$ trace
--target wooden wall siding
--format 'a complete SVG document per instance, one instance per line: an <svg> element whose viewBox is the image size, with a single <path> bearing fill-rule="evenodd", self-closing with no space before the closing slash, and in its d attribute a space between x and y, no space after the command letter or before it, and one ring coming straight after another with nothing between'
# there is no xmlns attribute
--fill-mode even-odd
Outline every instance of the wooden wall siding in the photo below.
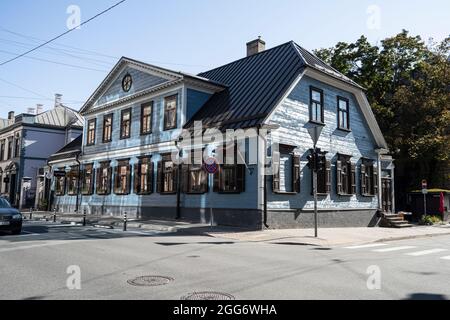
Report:
<svg viewBox="0 0 450 320"><path fill-rule="evenodd" d="M187 97L187 109L186 118L188 122L192 117L206 102L212 95L208 93L188 88L186 93Z"/></svg>
<svg viewBox="0 0 450 320"><path fill-rule="evenodd" d="M128 67L123 70L105 93L95 102L94 106L102 105L107 103L141 91L156 86L165 82L167 82L167 79L155 76L135 69L130 67ZM122 83L123 77L128 73L132 76L133 82L132 86L129 92L124 92L122 89Z"/></svg>
<svg viewBox="0 0 450 320"><path fill-rule="evenodd" d="M182 101L183 103L183 90L179 89L157 97L147 100L154 101L153 112L152 134L141 136L140 129L141 103L130 106L120 107L89 117L85 118L84 155L90 155L107 151L121 150L129 148L176 140L180 134L185 117L182 116L183 110ZM178 129L164 131L164 98L178 93L177 113ZM120 131L121 111L132 107L131 138L120 140ZM103 116L112 113L114 114L113 123L112 142L107 143L103 143ZM87 122L94 117L97 119L96 140L96 144L92 146L86 146L87 132Z"/></svg>
<svg viewBox="0 0 450 320"><path fill-rule="evenodd" d="M247 171L245 193L241 194L219 194L213 192L213 177L209 176L209 192L201 195L193 195L181 194L181 206L185 208L203 208L207 209L211 207L215 208L232 209L255 209L257 206L257 166L250 166L254 172L251 176ZM132 192L128 195L121 196L112 194L106 196L98 195L82 196L82 206L106 206L139 207L172 208L176 208L176 194L172 195L162 195L155 192L149 195L136 195L132 188ZM59 206L75 206L75 202L76 196L56 196L55 204ZM160 154L153 154L151 159L155 162L154 169L154 190L156 190L156 173L157 167L156 163L161 160ZM76 163L59 163L57 167L71 166ZM137 157L132 157L130 161L131 166L137 163ZM117 159L111 159L113 167ZM134 179L134 170L132 170L132 179ZM109 214L108 208L103 214ZM100 162L95 162L97 168Z"/></svg>
<svg viewBox="0 0 450 320"><path fill-rule="evenodd" d="M319 209L354 209L377 208L377 197L369 198L358 195L347 197L337 196L336 191L336 174L335 170L336 154L341 153L352 156L351 161L358 164L357 173L357 193L360 194L359 167L362 156L376 161L377 157L375 142L353 95L347 92L340 90L305 76L275 111L270 121L271 124L277 124L281 126L277 131L281 143L297 146L296 153L301 154L301 193L296 195L280 195L269 192L268 209L313 209L313 199L311 193L311 174L309 169L306 165L308 152L312 148L313 142L307 130L309 119L309 91L311 85L324 90L324 96L325 124L317 146L328 153L326 158L332 161L332 193L326 197L319 197ZM351 132L342 131L337 129L337 95L350 99L350 118Z"/></svg>

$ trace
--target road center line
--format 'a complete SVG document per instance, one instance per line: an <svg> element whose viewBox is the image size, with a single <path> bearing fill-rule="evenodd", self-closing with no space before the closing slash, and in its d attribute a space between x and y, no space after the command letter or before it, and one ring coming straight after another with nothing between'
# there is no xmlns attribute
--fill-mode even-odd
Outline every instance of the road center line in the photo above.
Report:
<svg viewBox="0 0 450 320"><path fill-rule="evenodd" d="M380 249L373 250L373 252L380 252L378 253L391 252L398 251L411 249L415 249L417 247L411 246L398 246L400 247L395 247Z"/></svg>
<svg viewBox="0 0 450 320"><path fill-rule="evenodd" d="M385 246L388 244L379 243L375 243L377 244L372 244L360 245L356 246L346 247L346 249L358 249L373 248L378 247Z"/></svg>
<svg viewBox="0 0 450 320"><path fill-rule="evenodd" d="M447 251L447 249L432 249L428 250L420 251L416 252L408 253L405 255L414 256L421 256L436 253Z"/></svg>

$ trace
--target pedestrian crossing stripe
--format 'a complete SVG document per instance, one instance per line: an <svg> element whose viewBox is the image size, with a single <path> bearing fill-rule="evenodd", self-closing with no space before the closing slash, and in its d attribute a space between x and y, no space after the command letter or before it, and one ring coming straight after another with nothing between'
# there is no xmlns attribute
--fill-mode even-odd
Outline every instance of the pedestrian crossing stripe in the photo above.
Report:
<svg viewBox="0 0 450 320"><path fill-rule="evenodd" d="M387 244L380 243L376 243L376 244L357 245L357 246L346 247L346 249L358 249L373 248L377 247L386 246Z"/></svg>
<svg viewBox="0 0 450 320"><path fill-rule="evenodd" d="M444 257L439 258L445 260L450 260L450 256L446 256Z"/></svg>
<svg viewBox="0 0 450 320"><path fill-rule="evenodd" d="M406 255L413 256L421 256L431 254L443 252L448 250L444 249L429 249L431 250L417 251L419 252L406 253Z"/></svg>
<svg viewBox="0 0 450 320"><path fill-rule="evenodd" d="M382 253L387 252L391 252L405 250L414 249L417 247L411 246L398 246L400 247L395 247L379 249L374 250L372 251Z"/></svg>

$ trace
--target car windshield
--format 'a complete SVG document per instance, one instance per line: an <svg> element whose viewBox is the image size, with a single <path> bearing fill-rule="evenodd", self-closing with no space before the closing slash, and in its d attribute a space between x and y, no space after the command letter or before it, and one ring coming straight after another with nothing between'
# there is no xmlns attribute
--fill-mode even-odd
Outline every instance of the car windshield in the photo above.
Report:
<svg viewBox="0 0 450 320"><path fill-rule="evenodd" d="M8 201L2 198L0 198L0 208L11 208L11 206Z"/></svg>

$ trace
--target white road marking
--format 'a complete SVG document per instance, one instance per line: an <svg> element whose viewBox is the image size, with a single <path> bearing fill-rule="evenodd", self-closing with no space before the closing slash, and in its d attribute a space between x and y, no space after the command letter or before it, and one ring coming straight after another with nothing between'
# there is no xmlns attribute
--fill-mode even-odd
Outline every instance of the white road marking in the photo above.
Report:
<svg viewBox="0 0 450 320"><path fill-rule="evenodd" d="M444 257L439 258L445 260L450 260L450 256L446 256Z"/></svg>
<svg viewBox="0 0 450 320"><path fill-rule="evenodd" d="M346 247L346 249L358 249L373 248L378 247L385 246L388 244L378 243L376 244L372 244L360 245L356 246Z"/></svg>
<svg viewBox="0 0 450 320"><path fill-rule="evenodd" d="M416 252L408 253L405 255L414 256L421 256L436 253L447 251L447 249L432 249L428 250L420 251Z"/></svg>
<svg viewBox="0 0 450 320"><path fill-rule="evenodd" d="M25 250L38 248L52 246L62 245L67 244L71 244L81 242L90 241L88 240L72 240L68 241L55 241L43 243L27 245L25 246L17 246L6 248L0 248L0 253L9 252L20 250Z"/></svg>
<svg viewBox="0 0 450 320"><path fill-rule="evenodd" d="M395 247L380 249L373 250L373 252L377 252L382 253L387 252L391 252L405 250L414 249L417 247L411 246L398 246L400 247Z"/></svg>

